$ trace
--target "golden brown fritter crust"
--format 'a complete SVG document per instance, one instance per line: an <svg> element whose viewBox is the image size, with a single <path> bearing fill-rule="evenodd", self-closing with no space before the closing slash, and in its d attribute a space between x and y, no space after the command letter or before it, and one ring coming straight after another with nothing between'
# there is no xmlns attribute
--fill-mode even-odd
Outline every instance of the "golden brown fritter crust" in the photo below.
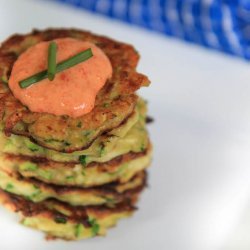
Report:
<svg viewBox="0 0 250 250"><path fill-rule="evenodd" d="M49 29L44 31L35 31L26 35L15 35L11 37L3 43L0 49L0 115L3 121L6 134L15 134L27 136L42 146L63 152L70 152L88 147L97 136L118 126L133 112L137 99L135 93L141 86L145 86L149 84L149 78L135 71L139 58L138 54L131 45L118 42L102 36L98 36L89 32L72 29ZM90 113L78 118L71 118L67 116L58 116L42 113L34 113L30 111L17 100L12 94L4 82L8 79L13 65L18 56L28 48L38 42L51 40L65 37L70 37L94 43L104 51L110 60L113 67L113 75L98 94L95 103L95 107Z"/></svg>

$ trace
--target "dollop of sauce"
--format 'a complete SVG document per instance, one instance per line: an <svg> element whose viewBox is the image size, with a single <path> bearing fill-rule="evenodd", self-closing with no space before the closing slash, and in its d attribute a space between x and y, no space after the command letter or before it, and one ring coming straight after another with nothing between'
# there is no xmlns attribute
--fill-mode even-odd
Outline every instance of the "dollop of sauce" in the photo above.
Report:
<svg viewBox="0 0 250 250"><path fill-rule="evenodd" d="M23 104L28 107L31 111L36 112L50 113L56 115L67 115L73 117L78 117L90 112L94 107L96 95L112 75L112 66L108 58L103 51L92 43L69 38L54 39L58 47L57 50L57 63L69 58L89 48L92 48L93 57L85 61L57 74L52 82L46 79L36 83L25 89L20 88L19 81L23 80L37 73L47 69L48 46L50 42L41 42L28 49L18 58L13 67L9 81L9 86L15 97Z"/></svg>

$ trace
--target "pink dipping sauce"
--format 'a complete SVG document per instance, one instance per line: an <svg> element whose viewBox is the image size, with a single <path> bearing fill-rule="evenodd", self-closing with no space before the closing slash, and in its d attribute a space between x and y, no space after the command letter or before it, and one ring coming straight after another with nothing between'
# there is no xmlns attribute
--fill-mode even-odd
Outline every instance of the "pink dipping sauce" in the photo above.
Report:
<svg viewBox="0 0 250 250"><path fill-rule="evenodd" d="M20 88L19 81L23 80L37 73L47 69L48 47L50 42L42 42L28 49L18 58L13 67L9 81L9 86L16 98L23 104L28 107L31 111L36 112L48 113L56 115L67 115L73 117L78 117L90 112L94 107L96 95L106 82L112 75L112 67L108 58L100 48L89 42L85 42L70 38L63 38L54 40L57 44L57 63L69 58L89 48L92 48L93 57L85 61L57 74L52 82L46 79L36 83L25 89Z"/></svg>

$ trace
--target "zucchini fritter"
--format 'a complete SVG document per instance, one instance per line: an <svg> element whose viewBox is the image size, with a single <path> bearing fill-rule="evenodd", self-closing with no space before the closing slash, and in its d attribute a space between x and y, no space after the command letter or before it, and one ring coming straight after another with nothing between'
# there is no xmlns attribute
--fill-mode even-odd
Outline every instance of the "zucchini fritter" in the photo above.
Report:
<svg viewBox="0 0 250 250"><path fill-rule="evenodd" d="M0 151L6 153L16 155L26 155L26 156L43 158L59 162L70 162L79 163L82 158L86 165L92 162L106 162L118 156L132 152L143 152L148 146L148 135L145 127L146 107L145 102L141 99L139 99L134 112L123 124L109 132L97 138L94 142L88 149L69 153L63 153L42 147L34 143L27 137L16 135L12 135L8 137L2 132L0 132Z"/></svg>
<svg viewBox="0 0 250 250"><path fill-rule="evenodd" d="M47 183L58 185L69 186L90 187L103 185L112 182L117 181L124 183L130 180L137 173L148 167L151 161L151 146L147 150L141 153L131 153L117 157L108 162L102 163L92 163L86 166L86 167L80 164L68 163L68 164L40 159L30 158L19 156L0 154L0 168L6 172L12 173L17 172L22 176L28 178L34 178Z"/></svg>
<svg viewBox="0 0 250 250"><path fill-rule="evenodd" d="M35 30L29 34L23 35L14 35L1 44L0 49L0 203L22 215L21 223L25 225L45 232L49 238L60 238L68 240L77 240L105 234L108 228L114 226L119 219L130 216L134 212L136 203L140 194L146 185L146 169L152 160L152 148L146 127L147 108L145 101L138 97L136 92L140 87L149 85L149 79L136 71L139 56L135 49L130 45L84 31L73 29L50 29L42 31ZM113 73L111 77L97 94L94 107L92 111L80 117L74 118L64 115L58 116L46 113L39 113L33 112L17 100L8 87L8 80L14 63L23 52L32 46L43 41L51 41L60 38L72 38L93 43L105 53L111 62ZM27 63L19 70L23 73L27 68ZM82 79L80 75L77 80L81 86ZM77 73L71 73L73 82ZM36 58L28 60L32 64ZM69 51L73 47L69 43ZM31 51L32 56L37 54Z"/></svg>
<svg viewBox="0 0 250 250"><path fill-rule="evenodd" d="M118 204L114 207L110 208L103 206L99 206L73 207L63 203L53 200L51 200L39 203L33 203L23 198L0 190L0 203L14 212L19 212L22 216L21 223L26 226L34 228L45 232L48 238L61 238L67 240L78 240L93 237L98 235L102 236L106 234L107 229L114 226L118 220L132 215L135 209L134 205L138 198L139 192L132 195L123 203Z"/></svg>
<svg viewBox="0 0 250 250"><path fill-rule="evenodd" d="M132 46L84 31L63 29L50 29L52 30L39 31L35 30L31 34L25 35L14 35L2 44L0 48L0 74L2 77L0 84L0 95L0 112L4 126L4 130L7 135L15 134L19 135L23 135L30 138L41 146L63 152L71 152L89 147L94 140L102 134L118 126L133 112L137 100L137 96L133 93L142 86L148 85L149 81L147 77L136 72L136 68L139 56ZM30 111L17 100L3 83L2 79L8 79L13 65L15 61L21 53L31 46L39 42L51 40L64 37L70 37L91 42L103 50L110 60L113 68L113 75L111 79L107 81L105 85L97 96L94 109L89 113L79 118L71 118L67 116L58 116L42 113L34 113Z"/></svg>
<svg viewBox="0 0 250 250"><path fill-rule="evenodd" d="M73 206L103 205L112 206L125 200L131 195L144 187L144 184L146 180L146 176L143 171L134 176L131 180L124 184L116 183L112 183L104 185L100 187L85 188L69 187L65 187L48 184L38 181L33 179L23 178L17 173L13 171L11 172L7 172L0 168L0 188L6 191L23 197L35 203L44 201L45 200L53 198L60 201L68 203Z"/></svg>

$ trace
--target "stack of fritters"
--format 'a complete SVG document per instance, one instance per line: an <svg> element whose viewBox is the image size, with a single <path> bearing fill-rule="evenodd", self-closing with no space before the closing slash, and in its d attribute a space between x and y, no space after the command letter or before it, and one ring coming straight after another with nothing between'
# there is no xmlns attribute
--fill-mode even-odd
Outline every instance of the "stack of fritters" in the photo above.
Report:
<svg viewBox="0 0 250 250"><path fill-rule="evenodd" d="M142 86L146 86L150 83L147 77L136 72L136 68L139 58L138 54L132 46L86 32L77 30L60 30L35 31L27 35L15 35L2 44L0 51L0 74L1 78L0 91L1 126L0 139L0 202L17 212L21 212L23 224L46 232L48 236L74 240L105 234L107 228L115 225L118 219L129 216L133 213L138 196L146 184L146 174L145 169L150 164L151 156L151 147L145 126L146 110L145 102L136 95L135 91ZM47 41L65 37L70 37L94 43L103 50L110 60L113 68L113 75L98 94L94 108L90 113L78 118L31 112L16 99L9 89L7 80L11 72L12 66L19 55L32 45L42 41Z"/></svg>

